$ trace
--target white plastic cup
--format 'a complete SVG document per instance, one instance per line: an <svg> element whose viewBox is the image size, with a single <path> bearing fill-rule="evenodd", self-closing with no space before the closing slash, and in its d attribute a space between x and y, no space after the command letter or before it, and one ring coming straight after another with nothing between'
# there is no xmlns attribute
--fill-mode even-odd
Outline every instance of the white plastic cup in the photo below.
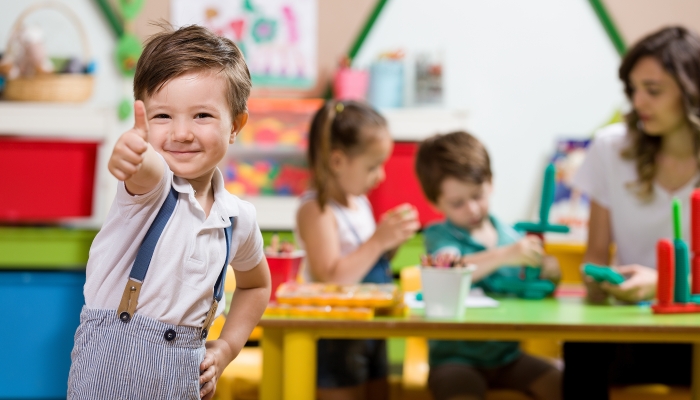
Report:
<svg viewBox="0 0 700 400"><path fill-rule="evenodd" d="M429 318L444 318L457 319L463 317L465 310L465 301L470 290L472 273L476 268L473 264L465 267L446 268L430 267L421 267L421 276L423 299L425 303L425 315Z"/></svg>

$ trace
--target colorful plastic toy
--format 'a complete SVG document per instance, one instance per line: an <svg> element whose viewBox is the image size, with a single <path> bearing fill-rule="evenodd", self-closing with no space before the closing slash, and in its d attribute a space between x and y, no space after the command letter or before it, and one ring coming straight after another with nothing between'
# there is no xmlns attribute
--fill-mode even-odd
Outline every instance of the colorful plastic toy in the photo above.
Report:
<svg viewBox="0 0 700 400"><path fill-rule="evenodd" d="M601 282L605 281L615 285L621 284L626 279L621 274L607 266L599 266L594 264L586 263L583 269L583 273L593 279L597 282Z"/></svg>
<svg viewBox="0 0 700 400"><path fill-rule="evenodd" d="M527 235L534 235L540 238L544 244L544 233L548 232L565 233L569 233L569 228L564 225L549 224L549 212L554 199L555 183L555 165L549 164L545 170L539 213L539 222L535 223L529 222L520 222L515 225L515 229L525 231ZM534 299L540 299L545 297L553 292L556 286L552 281L540 279L540 267L536 266L525 266L523 269L522 279L514 278L502 278L494 283L494 290L513 293L523 298Z"/></svg>
<svg viewBox="0 0 700 400"><path fill-rule="evenodd" d="M657 242L657 270L658 274L657 287L657 302L652 307L653 312L659 314L700 313L700 189L696 189L691 196L691 247L693 252L692 265L692 295L688 279L691 274L689 251L687 243L681 238L681 207L678 199L674 199L673 208L674 240L662 239Z"/></svg>

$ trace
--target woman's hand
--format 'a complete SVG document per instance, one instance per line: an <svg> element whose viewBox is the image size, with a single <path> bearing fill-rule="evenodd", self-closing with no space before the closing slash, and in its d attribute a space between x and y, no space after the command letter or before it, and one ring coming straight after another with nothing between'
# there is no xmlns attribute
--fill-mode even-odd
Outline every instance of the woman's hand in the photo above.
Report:
<svg viewBox="0 0 700 400"><path fill-rule="evenodd" d="M657 271L651 268L635 264L617 267L614 269L627 279L619 285L614 285L607 282L601 282L600 288L620 301L636 303L640 301L651 300L655 295L658 276Z"/></svg>

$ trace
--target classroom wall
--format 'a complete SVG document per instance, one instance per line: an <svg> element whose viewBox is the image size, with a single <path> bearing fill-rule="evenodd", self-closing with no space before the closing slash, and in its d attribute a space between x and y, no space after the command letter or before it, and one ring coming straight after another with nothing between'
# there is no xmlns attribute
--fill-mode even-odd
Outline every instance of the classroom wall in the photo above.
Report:
<svg viewBox="0 0 700 400"><path fill-rule="evenodd" d="M520 0L497 0L473 2L402 0L389 2L358 56L357 65L366 66L382 51L403 48L408 54L429 50L441 50L444 55L445 107L467 110L470 130L483 141L491 154L495 189L492 200L492 212L510 223L533 216L539 197L539 189L545 164L554 151L555 139L562 137L586 137L610 118L625 102L616 74L619 58L588 3L584 1L541 0L524 2Z"/></svg>
<svg viewBox="0 0 700 400"><path fill-rule="evenodd" d="M673 24L681 24L700 33L700 1L692 0L603 0L604 4L625 42L630 45L652 31Z"/></svg>

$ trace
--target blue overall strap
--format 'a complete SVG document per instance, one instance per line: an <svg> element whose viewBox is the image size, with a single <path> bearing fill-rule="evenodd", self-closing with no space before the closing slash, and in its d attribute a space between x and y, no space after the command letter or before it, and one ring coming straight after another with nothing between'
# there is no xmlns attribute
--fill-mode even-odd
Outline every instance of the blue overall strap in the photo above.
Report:
<svg viewBox="0 0 700 400"><path fill-rule="evenodd" d="M214 287L212 305L207 313L202 327L201 338L202 340L206 339L212 324L215 318L219 303L222 300L224 292L224 284L231 251L231 247L232 233L237 221L236 217L230 217L231 225L225 229L226 244L227 248L226 255L222 269L218 277Z"/></svg>
<svg viewBox="0 0 700 400"><path fill-rule="evenodd" d="M222 299L224 291L224 285L227 271L228 261L230 256L232 236L232 233L235 227L237 221L237 217L230 217L231 225L224 229L226 238L226 256L222 270L215 284L214 291L214 300L219 301Z"/></svg>
<svg viewBox="0 0 700 400"><path fill-rule="evenodd" d="M147 272L156 246L163 231L175 208L178 197L178 192L172 187L167 197L157 214L152 224L149 228L140 246L135 260L130 273L130 278L143 282Z"/></svg>
<svg viewBox="0 0 700 400"><path fill-rule="evenodd" d="M167 223L174 211L178 197L178 192L172 187L143 239L138 251L134 262L117 311L117 315L122 322L127 323L130 321L136 310L141 287L147 273L155 248L164 229Z"/></svg>

